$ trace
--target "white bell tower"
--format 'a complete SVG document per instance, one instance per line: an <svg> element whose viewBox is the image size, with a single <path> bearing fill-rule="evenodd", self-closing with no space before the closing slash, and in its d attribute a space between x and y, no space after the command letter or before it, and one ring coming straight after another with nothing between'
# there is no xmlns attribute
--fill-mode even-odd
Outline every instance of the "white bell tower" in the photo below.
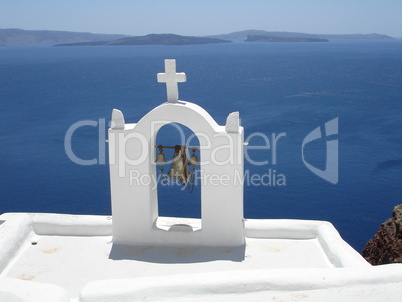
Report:
<svg viewBox="0 0 402 302"><path fill-rule="evenodd" d="M186 82L185 73L176 73L175 60L165 60L165 73L158 74L158 81L166 83L168 101L153 109L136 124L126 124L122 112L114 109L112 113L112 120L109 132L109 154L112 212L113 222L113 240L114 244L165 246L239 246L244 244L243 201L243 150L244 138L243 129L239 124L239 112L230 113L225 126L221 126L201 107L192 103L178 100L178 82ZM148 182L157 179L155 160L156 154L155 146L157 133L161 127L170 123L179 123L191 129L198 137L200 144L201 165L200 169L201 199L201 223L195 225L191 223L169 224L162 228L158 222L163 217L158 217L158 201L157 188ZM175 221L174 217L170 219L163 218L167 221Z"/></svg>

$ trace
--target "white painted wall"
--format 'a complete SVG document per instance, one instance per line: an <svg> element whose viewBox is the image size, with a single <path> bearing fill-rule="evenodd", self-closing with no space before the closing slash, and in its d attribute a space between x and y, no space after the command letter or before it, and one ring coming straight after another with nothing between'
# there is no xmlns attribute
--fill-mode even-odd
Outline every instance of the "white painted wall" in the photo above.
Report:
<svg viewBox="0 0 402 302"><path fill-rule="evenodd" d="M177 275L166 277L106 280L91 282L81 292L81 302L98 302L102 301L119 302L140 301L144 300L155 301L299 301L307 302L328 301L334 302L343 301L363 302L399 301L402 294L402 264L394 264L374 267L331 269L293 269L251 270L211 273L196 273L189 275Z"/></svg>
<svg viewBox="0 0 402 302"><path fill-rule="evenodd" d="M286 301L298 298L304 301L389 301L399 301L402 293L402 264L394 264L371 267L361 256L342 240L335 228L329 222L296 220L252 220L245 220L245 235L249 238L259 238L304 239L317 238L323 252L335 267L327 269L318 268L266 269L228 271L179 275L158 276L143 278L94 280L86 285L81 292L80 301L86 302L105 301L131 301L144 299L186 301L214 301L218 298L222 301L256 301L276 298ZM0 253L0 263L12 265L16 254L31 242L31 238L39 233L45 236L51 235L64 236L102 236L111 234L111 220L105 216L88 216L74 215L10 213L0 215ZM31 281L27 281L5 278L0 276L0 301L25 302L49 301L54 302L70 302L67 291L58 286Z"/></svg>
<svg viewBox="0 0 402 302"><path fill-rule="evenodd" d="M198 105L188 102L180 101L176 103L165 103L155 108L146 115L136 124L125 124L123 114L115 109L112 115L112 126L109 130L109 153L113 226L113 241L117 244L142 245L176 245L199 246L236 246L244 244L243 205L243 147L244 139L243 128L239 126L239 118L238 113L229 115L227 126L219 126L209 114ZM156 179L155 152L156 137L160 127L172 122L181 124L192 130L197 136L200 142L201 166L201 177L207 181L201 183L201 207L202 229L196 231L173 228L168 231L160 229L155 225L158 217L158 202L157 189L138 181L130 181L130 175L139 175ZM211 177L219 178L224 177L229 179L229 185L223 186L211 180Z"/></svg>

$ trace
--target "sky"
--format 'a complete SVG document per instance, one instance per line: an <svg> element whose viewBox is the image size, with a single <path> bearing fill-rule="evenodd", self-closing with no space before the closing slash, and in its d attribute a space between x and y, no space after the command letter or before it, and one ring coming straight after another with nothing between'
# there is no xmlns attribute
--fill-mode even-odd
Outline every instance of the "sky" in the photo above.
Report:
<svg viewBox="0 0 402 302"><path fill-rule="evenodd" d="M143 35L151 33L174 33L184 35L209 35L227 33L249 29L258 29L270 31L288 31L321 34L379 33L402 38L402 0L249 0L245 1L231 0L214 1L210 0L150 0L146 1L126 0L0 0L0 28L18 28L30 30L55 30L136 35Z"/></svg>

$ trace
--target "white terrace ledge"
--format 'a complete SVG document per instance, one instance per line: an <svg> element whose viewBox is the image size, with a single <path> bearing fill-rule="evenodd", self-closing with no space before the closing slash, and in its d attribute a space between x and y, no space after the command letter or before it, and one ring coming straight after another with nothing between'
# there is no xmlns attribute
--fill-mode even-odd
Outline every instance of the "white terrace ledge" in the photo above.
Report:
<svg viewBox="0 0 402 302"><path fill-rule="evenodd" d="M372 267L340 237L338 233L330 223L319 221L291 220L245 220L246 245L242 247L220 247L132 246L122 246L112 243L112 230L110 216L80 216L56 214L1 214L0 219L4 221L0 226L0 262L4 268L0 277L9 280L22 280L39 286L43 284L52 285L67 292L72 301L76 301L82 292L82 301L99 301L95 300L85 300L86 293L90 292L89 296L95 295L93 290L96 286L103 294L108 287L102 288L104 283L115 284L117 288L127 283L150 282L146 287L167 286L166 282L159 283L151 280L164 280L165 276L183 280L176 295L185 290L181 285L186 286L185 279L196 280L202 284L210 284L207 280L200 281L198 275L210 276L214 280L219 276L224 276L225 282L221 281L213 286L225 292L229 281L238 271L242 277L249 271L258 270L258 273L245 284L253 284L260 276L270 275L265 286L267 291L272 291L267 284L274 282L277 286L276 290L290 291L295 289L308 290L308 285L313 279L306 280L306 276L312 275L332 278L331 286L335 288L344 285L347 276L339 277L340 271L355 269L357 284L360 270L365 277L360 280L362 287L372 278L378 279L378 270ZM402 266L387 266L393 274L401 273ZM389 278L384 276L381 282L389 284L397 282L390 274ZM130 288L134 296L141 295L142 290L136 291L135 286ZM281 282L282 278L287 280L288 290ZM0 293L4 290L0 281ZM211 295L209 288L204 294ZM274 272L279 279L272 278ZM317 291L321 285L316 285Z"/></svg>

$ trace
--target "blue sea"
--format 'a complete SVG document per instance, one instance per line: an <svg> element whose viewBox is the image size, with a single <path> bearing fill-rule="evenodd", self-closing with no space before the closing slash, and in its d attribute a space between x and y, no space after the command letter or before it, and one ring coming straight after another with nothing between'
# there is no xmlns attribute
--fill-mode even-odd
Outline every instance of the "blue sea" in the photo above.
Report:
<svg viewBox="0 0 402 302"><path fill-rule="evenodd" d="M187 73L187 83L179 83L180 99L196 103L206 109L221 126L230 112L239 111L249 146L265 145L264 135L272 141L272 135L285 134L277 141L275 163L272 149L249 149L249 157L255 161L269 161L257 166L246 160L244 169L251 175L274 174L286 181L261 185L245 184L244 212L245 218L280 218L326 220L334 224L344 239L360 252L384 221L391 217L393 206L402 203L402 40L391 41L332 41L328 43L244 43L175 46L73 47L34 46L0 47L0 212L47 212L111 215L108 154L98 152L108 146L101 137L106 133L112 109L117 108L124 113L126 122L135 123L149 111L166 100L166 85L156 82L156 73L164 71L164 58L176 58L178 72ZM333 184L317 176L304 163L302 157L302 141L313 130L337 118L339 128L331 140L339 140L339 182ZM197 185L192 194L175 187L158 187L160 198L160 215L199 217L200 190ZM326 142L330 139L324 137L304 146L304 159L314 167L324 170L326 162ZM72 151L81 159L96 159L99 164L83 166L75 163L66 156L64 141L68 128L80 121L87 121L94 125L77 128L72 138ZM175 130L165 126L156 143L175 145Z"/></svg>

